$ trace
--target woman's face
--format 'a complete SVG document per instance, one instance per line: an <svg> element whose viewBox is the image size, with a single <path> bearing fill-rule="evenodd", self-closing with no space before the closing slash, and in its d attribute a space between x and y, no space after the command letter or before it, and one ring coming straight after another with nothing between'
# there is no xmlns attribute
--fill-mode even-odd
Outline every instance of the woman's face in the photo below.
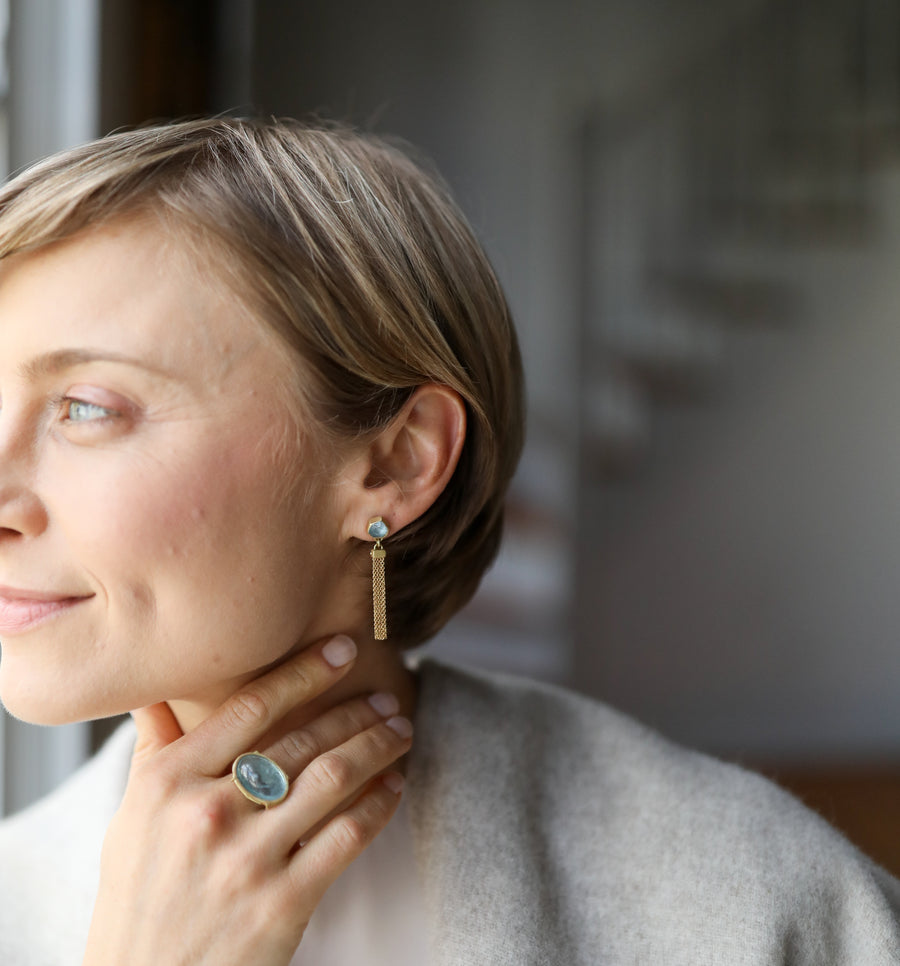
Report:
<svg viewBox="0 0 900 966"><path fill-rule="evenodd" d="M0 263L0 696L11 712L28 720L53 723L111 714L166 699L216 703L254 671L335 628L330 622L345 600L338 483L317 483L316 467L302 469L284 389L287 363L267 332L223 286L197 268L186 247L149 222L127 221L77 236L66 242Z"/></svg>

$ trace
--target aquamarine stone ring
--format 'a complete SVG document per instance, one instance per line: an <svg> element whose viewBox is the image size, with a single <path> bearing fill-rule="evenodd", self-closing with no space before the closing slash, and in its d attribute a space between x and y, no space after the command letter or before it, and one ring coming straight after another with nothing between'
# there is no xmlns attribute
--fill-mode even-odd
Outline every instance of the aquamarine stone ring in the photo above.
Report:
<svg viewBox="0 0 900 966"><path fill-rule="evenodd" d="M285 772L272 760L258 751L240 755L234 762L232 769L233 781L244 796L251 801L267 808L284 800L289 790L289 780Z"/></svg>

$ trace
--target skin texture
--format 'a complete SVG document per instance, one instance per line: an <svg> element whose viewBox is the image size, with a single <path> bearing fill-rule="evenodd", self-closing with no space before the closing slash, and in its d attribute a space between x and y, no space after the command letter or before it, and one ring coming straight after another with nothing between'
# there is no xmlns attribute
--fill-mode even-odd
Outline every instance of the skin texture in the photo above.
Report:
<svg viewBox="0 0 900 966"><path fill-rule="evenodd" d="M187 249L151 221L119 221L0 265L0 696L13 714L49 725L132 710L140 733L128 788L104 846L101 885L85 963L287 964L324 889L384 826L395 808L400 781L396 765L409 748L415 684L390 644L372 641L366 526L371 516L383 515L395 532L429 508L452 476L465 435L464 407L444 386L423 386L382 436L339 453L330 467L306 465L287 398L288 359L275 339L211 273L197 271ZM286 802L267 812L242 799L229 779L235 755L252 748L267 751L296 779Z"/></svg>
<svg viewBox="0 0 900 966"><path fill-rule="evenodd" d="M260 326L248 323L232 297L195 277L173 247L152 233L118 227L5 264L0 272L0 337L4 522L25 535L12 561L0 563L0 584L87 599L26 635L5 634L0 691L11 712L47 723L120 712L169 698L214 707L247 675L276 661L299 641L308 642L343 627L327 627L321 616L336 611L330 600L347 600L351 575L339 568L339 484L316 486L303 507L298 498L274 499L277 484L290 470L277 443L289 430L289 413L273 385L284 365ZM96 352L100 359L35 372L22 369L70 350ZM118 355L135 362L108 361Z"/></svg>

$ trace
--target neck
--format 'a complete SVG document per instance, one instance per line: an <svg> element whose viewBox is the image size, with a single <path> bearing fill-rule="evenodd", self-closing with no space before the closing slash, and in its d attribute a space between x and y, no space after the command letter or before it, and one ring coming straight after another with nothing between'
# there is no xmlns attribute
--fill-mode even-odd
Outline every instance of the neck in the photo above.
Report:
<svg viewBox="0 0 900 966"><path fill-rule="evenodd" d="M359 648L359 654L352 670L331 689L307 703L298 705L266 735L260 737L260 745L270 744L288 732L298 729L327 710L357 696L368 696L377 692L388 692L398 699L401 714L412 719L415 710L416 698L415 678L403 663L402 653L388 642L376 641L364 635L354 635ZM198 699L171 700L169 704L183 732L188 733L220 706L227 697L243 686L266 672L266 668L230 683L219 695Z"/></svg>

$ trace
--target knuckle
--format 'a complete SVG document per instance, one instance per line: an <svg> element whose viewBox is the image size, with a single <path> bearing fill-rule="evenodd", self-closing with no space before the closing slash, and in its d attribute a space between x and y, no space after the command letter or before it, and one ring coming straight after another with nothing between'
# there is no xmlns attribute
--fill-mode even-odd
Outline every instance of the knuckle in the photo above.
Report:
<svg viewBox="0 0 900 966"><path fill-rule="evenodd" d="M352 729L357 732L361 732L370 727L375 723L380 720L378 713L366 702L363 704L354 704L347 707L345 712L349 723Z"/></svg>
<svg viewBox="0 0 900 966"><path fill-rule="evenodd" d="M191 839L197 843L206 844L218 842L230 834L233 818L232 803L222 790L216 789L215 791L194 797L179 817L180 824L186 829Z"/></svg>
<svg viewBox="0 0 900 966"><path fill-rule="evenodd" d="M353 776L353 770L346 758L335 752L327 752L316 759L310 767L311 773L310 777L318 786L329 791L344 791L352 784Z"/></svg>
<svg viewBox="0 0 900 966"><path fill-rule="evenodd" d="M178 776L172 768L158 768L153 776L153 784L158 794L165 798L169 798L175 795L179 789L180 781Z"/></svg>
<svg viewBox="0 0 900 966"><path fill-rule="evenodd" d="M143 802L147 808L157 811L168 807L173 800L177 798L183 788L184 780L179 771L168 764L158 761L140 763L140 767L134 768L128 782L129 798Z"/></svg>
<svg viewBox="0 0 900 966"><path fill-rule="evenodd" d="M308 665L303 661L293 661L283 666L282 670L285 678L288 682L292 692L299 692L302 694L312 693L316 690L314 677Z"/></svg>
<svg viewBox="0 0 900 966"><path fill-rule="evenodd" d="M315 737L307 731L289 732L281 741L281 749L289 760L297 763L312 761L319 753L319 747Z"/></svg>
<svg viewBox="0 0 900 966"><path fill-rule="evenodd" d="M258 727L266 722L268 715L268 703L262 690L257 687L239 692L232 700L229 705L229 713L236 724L247 727Z"/></svg>
<svg viewBox="0 0 900 966"><path fill-rule="evenodd" d="M335 819L332 832L336 846L340 851L350 854L361 852L374 838L375 830L369 827L358 817L344 814Z"/></svg>
<svg viewBox="0 0 900 966"><path fill-rule="evenodd" d="M401 741L396 733L385 725L373 729L369 732L368 737L372 746L373 752L381 758L396 758L400 752L397 747L401 744Z"/></svg>

